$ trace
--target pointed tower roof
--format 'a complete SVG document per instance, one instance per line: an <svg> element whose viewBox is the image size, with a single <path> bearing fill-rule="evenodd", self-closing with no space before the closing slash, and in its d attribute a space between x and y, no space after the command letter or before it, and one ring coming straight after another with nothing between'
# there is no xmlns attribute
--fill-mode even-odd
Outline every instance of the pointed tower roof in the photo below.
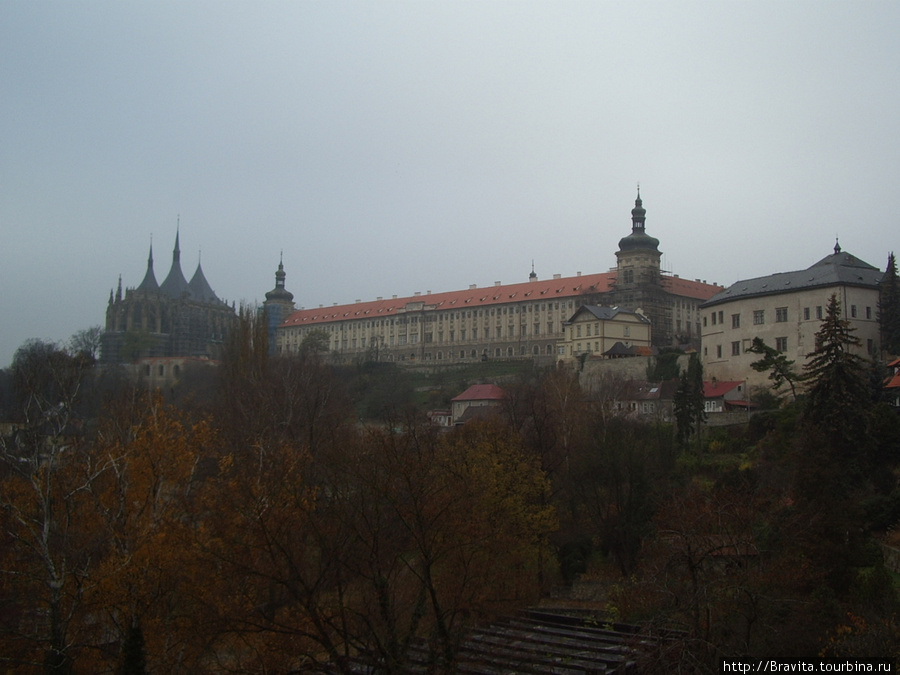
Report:
<svg viewBox="0 0 900 675"><path fill-rule="evenodd" d="M210 304L221 304L221 300L216 295L206 279L201 266L200 260L198 258L198 265L194 274L189 284L190 293L193 300Z"/></svg>
<svg viewBox="0 0 900 675"><path fill-rule="evenodd" d="M136 290L141 291L147 291L154 292L159 290L159 285L154 275L153 264L152 241L151 241L146 272L143 280Z"/></svg>
<svg viewBox="0 0 900 675"><path fill-rule="evenodd" d="M645 231L645 222L646 210L643 208L639 185L635 202L635 206L632 210L632 233L620 240L619 245L620 252L622 251L640 249L647 249L658 251L659 240L646 234Z"/></svg>
<svg viewBox="0 0 900 675"><path fill-rule="evenodd" d="M276 280L275 288L265 294L266 302L274 302L293 303L293 294L289 292L285 289L285 279L286 275L283 268L283 253L279 262L278 269L275 274Z"/></svg>
<svg viewBox="0 0 900 675"><path fill-rule="evenodd" d="M180 259L179 232L177 230L175 244L173 252L173 261L168 275L160 286L160 290L167 295L174 298L180 298L185 293L190 294L190 290L189 285L183 274L180 263Z"/></svg>

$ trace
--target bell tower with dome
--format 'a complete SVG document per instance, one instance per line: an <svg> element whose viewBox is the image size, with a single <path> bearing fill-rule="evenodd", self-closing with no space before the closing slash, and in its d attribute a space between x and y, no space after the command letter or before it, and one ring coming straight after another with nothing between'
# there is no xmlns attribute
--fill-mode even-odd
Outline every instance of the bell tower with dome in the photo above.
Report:
<svg viewBox="0 0 900 675"><path fill-rule="evenodd" d="M661 347L682 341L673 329L672 299L667 291L661 270L661 254L658 239L646 233L646 214L638 187L637 196L631 214L632 232L619 240L619 249L616 253L617 261L615 280L608 300L610 304L641 310L651 320L653 345Z"/></svg>
<svg viewBox="0 0 900 675"><path fill-rule="evenodd" d="M276 341L275 337L276 329L295 309L293 294L285 289L285 276L282 253L275 276L275 288L265 294L266 299L263 304L267 325L269 353L274 355L276 351Z"/></svg>
<svg viewBox="0 0 900 675"><path fill-rule="evenodd" d="M632 216L632 233L619 240L619 249L616 253L617 261L617 267L616 288L622 290L634 288L647 284L659 284L660 276L660 265L661 253L658 248L659 240L646 234L645 227L646 211L643 207L640 192L639 185L634 208L631 212Z"/></svg>

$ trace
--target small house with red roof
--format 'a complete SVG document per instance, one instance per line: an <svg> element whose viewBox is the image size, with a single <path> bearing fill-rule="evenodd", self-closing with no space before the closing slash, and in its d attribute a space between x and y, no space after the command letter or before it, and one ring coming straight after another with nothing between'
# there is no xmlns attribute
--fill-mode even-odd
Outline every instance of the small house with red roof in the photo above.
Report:
<svg viewBox="0 0 900 675"><path fill-rule="evenodd" d="M889 396L889 402L894 408L900 410L900 357L887 365L891 370L891 374L887 379L884 386Z"/></svg>
<svg viewBox="0 0 900 675"><path fill-rule="evenodd" d="M719 381L715 380L703 383L704 409L705 413L715 413L728 412L738 409L747 409L750 405L747 395L746 381Z"/></svg>
<svg viewBox="0 0 900 675"><path fill-rule="evenodd" d="M506 397L505 393L502 388L494 384L477 384L470 387L462 393L451 400L451 411L452 425L462 424L474 416L481 416L487 412L494 412L488 409L500 406Z"/></svg>

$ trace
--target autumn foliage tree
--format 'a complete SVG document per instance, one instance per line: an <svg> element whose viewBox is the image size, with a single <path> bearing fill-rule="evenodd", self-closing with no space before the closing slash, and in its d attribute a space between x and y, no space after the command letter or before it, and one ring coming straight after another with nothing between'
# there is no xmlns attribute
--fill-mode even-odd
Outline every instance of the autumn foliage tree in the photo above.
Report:
<svg viewBox="0 0 900 675"><path fill-rule="evenodd" d="M11 435L0 439L0 516L5 545L0 550L0 589L6 611L0 622L0 658L20 668L42 663L45 672L69 672L76 641L73 619L82 610L86 585L92 563L91 534L83 529L82 494L101 470L87 453L75 411L89 361L80 354L74 356L54 344L33 339L17 350L11 367L15 401L13 419L17 426Z"/></svg>

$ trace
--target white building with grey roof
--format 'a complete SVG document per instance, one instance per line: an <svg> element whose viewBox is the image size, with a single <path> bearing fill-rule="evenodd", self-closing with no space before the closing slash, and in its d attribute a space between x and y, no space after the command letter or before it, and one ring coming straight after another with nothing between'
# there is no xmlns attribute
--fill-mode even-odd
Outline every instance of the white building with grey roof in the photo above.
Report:
<svg viewBox="0 0 900 675"><path fill-rule="evenodd" d="M800 373L814 347L814 341L830 297L836 294L845 320L849 320L861 345L861 354L870 358L878 353L879 345L878 300L882 271L845 251L836 243L833 253L806 269L738 281L701 304L701 353L705 379L746 380L749 386L769 386L768 374L755 372L750 365L761 356L748 351L755 337L760 337L768 345L786 354Z"/></svg>

